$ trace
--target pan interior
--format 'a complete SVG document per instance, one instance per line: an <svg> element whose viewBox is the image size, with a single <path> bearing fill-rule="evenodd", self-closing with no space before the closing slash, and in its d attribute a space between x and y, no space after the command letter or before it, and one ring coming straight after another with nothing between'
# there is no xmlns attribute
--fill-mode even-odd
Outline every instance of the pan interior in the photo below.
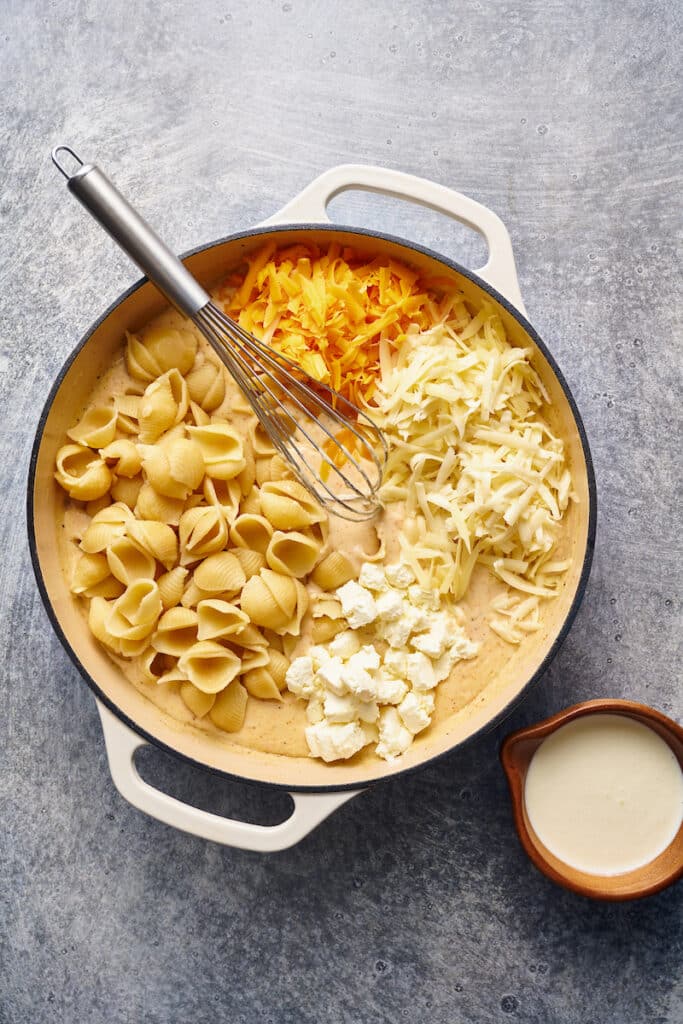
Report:
<svg viewBox="0 0 683 1024"><path fill-rule="evenodd" d="M325 764L299 753L291 755L258 749L258 743L247 745L216 729L181 722L159 708L125 678L88 631L82 606L70 593L60 562L58 539L64 506L63 493L53 480L54 458L67 430L86 403L98 378L111 364L127 330L137 330L164 308L164 301L149 283L144 283L119 301L85 338L65 368L46 409L36 449L29 499L34 561L48 609L58 633L90 685L111 708L147 738L203 766L242 778L293 788L341 788L361 786L417 766L462 743L493 722L515 702L553 654L577 606L589 562L594 514L592 479L581 432L570 399L548 357L510 307L465 272L441 261L434 254L379 236L338 228L289 228L251 232L201 249L186 259L188 267L205 287L210 287L268 237L276 234L281 245L304 241L326 245L334 240L373 256L383 254L403 261L421 271L450 277L472 303L493 302L502 318L510 343L534 349L533 363L549 394L552 406L544 413L565 444L577 500L566 513L558 557L573 560L559 595L543 607L543 628L514 648L489 631L484 619L491 599L502 588L485 569L477 569L462 605L470 622L467 634L483 643L477 658L459 663L455 677L439 686L433 724L396 763L380 761L368 748L345 763ZM268 715L283 714L274 707ZM258 734L258 715L253 730Z"/></svg>

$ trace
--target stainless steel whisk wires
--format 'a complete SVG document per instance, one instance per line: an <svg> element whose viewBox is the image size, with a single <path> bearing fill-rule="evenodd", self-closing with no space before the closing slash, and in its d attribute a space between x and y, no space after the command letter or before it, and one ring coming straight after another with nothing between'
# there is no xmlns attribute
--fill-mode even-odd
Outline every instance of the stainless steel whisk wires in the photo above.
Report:
<svg viewBox="0 0 683 1024"><path fill-rule="evenodd" d="M191 274L96 166L84 163L69 146L57 146L52 153L53 162L66 179L70 191L180 312L190 317L219 356L246 397L277 451L287 460L303 484L328 511L346 519L362 521L374 516L379 507L378 492L388 451L385 436L369 416L334 389L312 378L295 362L265 345L219 309ZM77 165L70 171L63 166L61 154L67 154Z"/></svg>
<svg viewBox="0 0 683 1024"><path fill-rule="evenodd" d="M381 483L387 447L384 435L368 415L331 387L314 379L288 358L263 344L210 302L193 320L224 362L246 396L276 448L296 470L299 477L323 506L334 502L339 508L335 513L346 518L366 519L378 509L374 496ZM314 451L321 460L318 468L311 464Z"/></svg>

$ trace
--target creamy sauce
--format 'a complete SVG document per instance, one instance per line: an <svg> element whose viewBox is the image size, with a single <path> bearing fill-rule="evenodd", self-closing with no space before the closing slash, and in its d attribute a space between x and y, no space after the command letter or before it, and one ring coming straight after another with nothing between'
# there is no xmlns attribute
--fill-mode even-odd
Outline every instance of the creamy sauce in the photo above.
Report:
<svg viewBox="0 0 683 1024"><path fill-rule="evenodd" d="M534 754L527 773L524 796L528 819L538 837L553 855L576 869L602 876L618 875L642 866L656 858L673 840L683 820L683 772L669 745L652 729L623 715L593 714L574 720L547 737Z"/></svg>

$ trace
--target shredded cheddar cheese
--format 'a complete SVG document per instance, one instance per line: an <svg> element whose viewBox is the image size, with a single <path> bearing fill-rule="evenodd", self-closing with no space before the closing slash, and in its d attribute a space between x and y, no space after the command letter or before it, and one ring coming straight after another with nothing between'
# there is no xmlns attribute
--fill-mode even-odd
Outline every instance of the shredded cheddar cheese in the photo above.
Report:
<svg viewBox="0 0 683 1024"><path fill-rule="evenodd" d="M333 387L358 406L370 403L378 380L380 343L399 346L409 328L427 329L446 312L436 293L439 281L422 278L407 266L388 259L366 260L352 249L333 244L325 251L312 246L297 245L277 250L272 241L249 258L246 275L231 278L219 294L228 314L237 318L241 326L297 363L315 379Z"/></svg>

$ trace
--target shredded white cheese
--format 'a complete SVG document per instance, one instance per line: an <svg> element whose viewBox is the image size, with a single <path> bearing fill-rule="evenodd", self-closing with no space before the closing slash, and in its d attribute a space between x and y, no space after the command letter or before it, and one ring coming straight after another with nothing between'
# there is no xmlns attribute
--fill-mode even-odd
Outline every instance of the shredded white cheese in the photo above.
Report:
<svg viewBox="0 0 683 1024"><path fill-rule="evenodd" d="M563 443L551 430L541 414L548 397L530 361L531 350L509 345L500 317L486 305L473 319L460 301L442 322L426 332L409 332L397 350L381 347L381 376L372 413L389 438L390 451L381 495L386 502L404 502L404 521L399 538L402 561L411 567L420 586L462 599L477 561L484 564L511 589L507 605L493 608L492 629L512 644L539 627L538 600L555 595L567 563L559 563L555 554L562 516L573 496Z"/></svg>

